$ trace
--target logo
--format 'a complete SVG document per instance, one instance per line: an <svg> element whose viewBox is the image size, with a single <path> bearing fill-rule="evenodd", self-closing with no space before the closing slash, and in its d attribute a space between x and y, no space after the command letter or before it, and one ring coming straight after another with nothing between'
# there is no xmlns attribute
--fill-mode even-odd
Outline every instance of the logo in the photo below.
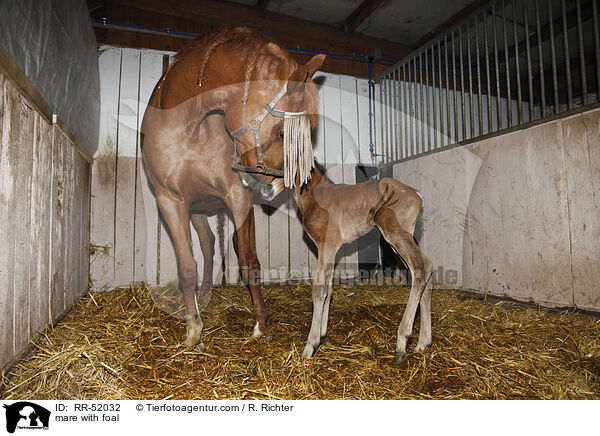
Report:
<svg viewBox="0 0 600 436"><path fill-rule="evenodd" d="M23 402L17 402L10 405L2 405L6 410L6 428L9 433L14 433L16 429L48 429L50 417L50 411L34 403L22 401Z"/></svg>

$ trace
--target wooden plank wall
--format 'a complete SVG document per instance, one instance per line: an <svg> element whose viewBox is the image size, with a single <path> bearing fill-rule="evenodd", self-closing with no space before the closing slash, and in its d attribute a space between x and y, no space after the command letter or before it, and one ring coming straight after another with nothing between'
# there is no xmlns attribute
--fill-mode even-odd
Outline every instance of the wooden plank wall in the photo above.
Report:
<svg viewBox="0 0 600 436"><path fill-rule="evenodd" d="M137 133L152 90L162 73L163 57L172 53L153 51L105 47L100 50L101 105L100 144L92 174L92 244L97 248L91 259L91 278L95 289L127 285L133 281L146 281L151 284L164 284L176 279L176 264L172 243L162 222L142 163ZM327 167L327 175L337 183L354 183L356 163L372 164L369 151L368 96L367 80L352 77L318 73L315 78L320 94L320 125L313 135L316 159ZM302 229L296 204L290 192L284 192L270 204L255 205L257 249L264 282L278 282L290 279L309 279L316 260L313 245ZM225 217L223 254L218 242L217 216L208 219L217 238L213 282L222 283L222 257L226 263L226 282L237 283L240 277L232 241L235 226ZM345 277L357 275L357 260L356 245L352 244L340 250L337 273ZM203 261L196 234L192 230L194 254L200 267Z"/></svg>
<svg viewBox="0 0 600 436"><path fill-rule="evenodd" d="M465 146L407 161L394 165L394 177L419 189L424 196L422 247L435 264L439 282L458 287L553 306L568 306L600 311L600 287L594 273L600 266L600 199L600 109L590 111L488 139Z"/></svg>
<svg viewBox="0 0 600 436"><path fill-rule="evenodd" d="M49 123L4 75L0 75L0 201L2 205L0 211L0 369L21 355L35 335L49 324L59 319L88 288L89 195L90 165L67 134L56 124Z"/></svg>

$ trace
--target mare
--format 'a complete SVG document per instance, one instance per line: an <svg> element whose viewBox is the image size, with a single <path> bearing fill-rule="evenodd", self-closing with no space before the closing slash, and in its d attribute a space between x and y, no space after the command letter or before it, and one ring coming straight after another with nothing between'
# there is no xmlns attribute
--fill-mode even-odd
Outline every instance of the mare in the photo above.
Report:
<svg viewBox="0 0 600 436"><path fill-rule="evenodd" d="M215 241L205 215L227 212L235 224L234 244L238 257L242 279L247 283L252 297L256 322L252 337L260 337L266 333L268 313L259 287L260 267L256 252L254 216L250 192L241 181L242 176L249 177L245 172L253 173L253 182L271 184L276 176L282 176L284 159L282 135L284 121L270 112L266 115L264 109L278 107L282 111L306 113L307 118L314 127L318 112L318 93L311 77L324 61L325 55L316 55L303 65L299 65L286 51L247 28L226 28L195 41L170 67L156 85L143 118L141 132L142 154L148 178L154 190L159 210L172 238L176 254L178 281L183 292L186 308L186 344L203 348L200 338L203 325L197 305L196 290L198 283L197 264L192 254L190 219L201 241ZM220 114L226 127L217 138L208 134L204 127L212 114ZM201 288L205 293L212 281L212 254L212 249L203 249L205 268ZM266 197L272 197L284 187L278 178ZM235 142L229 132L237 132Z"/></svg>

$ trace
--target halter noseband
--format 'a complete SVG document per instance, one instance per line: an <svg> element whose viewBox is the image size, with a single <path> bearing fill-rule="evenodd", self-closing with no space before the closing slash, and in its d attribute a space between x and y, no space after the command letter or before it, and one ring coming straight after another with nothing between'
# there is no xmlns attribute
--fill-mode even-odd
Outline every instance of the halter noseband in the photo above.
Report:
<svg viewBox="0 0 600 436"><path fill-rule="evenodd" d="M264 166L263 152L261 142L260 131L261 125L268 115L271 115L278 118L285 118L286 116L297 116L304 115L306 112L295 113L278 110L275 107L287 92L287 82L279 91L265 106L260 113L245 126L231 133L231 135L234 139L234 151L232 168L237 171L262 174L277 177L284 177L283 169L275 169L269 168ZM256 167L243 166L237 149L236 138L243 135L249 131L253 131L257 159Z"/></svg>

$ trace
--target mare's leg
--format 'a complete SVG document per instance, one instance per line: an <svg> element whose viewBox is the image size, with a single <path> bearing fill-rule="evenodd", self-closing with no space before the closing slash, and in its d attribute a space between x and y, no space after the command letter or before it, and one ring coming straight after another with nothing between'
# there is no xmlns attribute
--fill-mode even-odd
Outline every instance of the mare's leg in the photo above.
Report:
<svg viewBox="0 0 600 436"><path fill-rule="evenodd" d="M200 286L202 294L209 292L212 286L212 279L214 263L214 251L215 237L210 228L207 217L206 215L196 214L191 214L191 220L192 224L199 238L200 246L204 260L204 266L202 279Z"/></svg>
<svg viewBox="0 0 600 436"><path fill-rule="evenodd" d="M191 243L189 204L183 201L175 199L168 195L162 194L157 194L157 201L161 213L171 234L176 256L179 284L184 294L187 315L186 319L187 337L184 344L189 346L194 345L199 341L203 325L198 309L195 290L197 283L197 264L193 257ZM197 347L203 349L204 345L200 342Z"/></svg>
<svg viewBox="0 0 600 436"><path fill-rule="evenodd" d="M203 300L207 300L212 286L214 259L214 251L215 237L210 228L207 217L206 215L198 214L191 214L191 221L198 235L201 249L204 261L204 266L202 280L200 287L200 295Z"/></svg>
<svg viewBox="0 0 600 436"><path fill-rule="evenodd" d="M256 251L255 230L254 213L251 201L250 193L241 186L233 187L225 197L225 201L233 216L236 229L234 236L234 243L238 257L242 278L248 285L251 295L253 303L256 322L252 335L253 338L258 338L267 333L266 325L268 314L260 288L260 265Z"/></svg>
<svg viewBox="0 0 600 436"><path fill-rule="evenodd" d="M404 359L406 352L407 342L411 335L417 308L421 299L426 283L427 276L424 259L413 237L410 233L397 228L390 229L383 226L378 226L385 238L402 258L406 263L411 272L412 280L411 290L408 303L406 307L398 329L396 350L394 364L398 364ZM429 267L429 273L432 267Z"/></svg>
<svg viewBox="0 0 600 436"><path fill-rule="evenodd" d="M301 355L303 357L311 357L319 346L321 338L325 336L328 316L329 304L332 289L331 285L333 274L335 255L339 247L333 248L328 248L320 247L317 265L317 270L313 282L312 296L313 304L313 313L311 326L306 345Z"/></svg>

